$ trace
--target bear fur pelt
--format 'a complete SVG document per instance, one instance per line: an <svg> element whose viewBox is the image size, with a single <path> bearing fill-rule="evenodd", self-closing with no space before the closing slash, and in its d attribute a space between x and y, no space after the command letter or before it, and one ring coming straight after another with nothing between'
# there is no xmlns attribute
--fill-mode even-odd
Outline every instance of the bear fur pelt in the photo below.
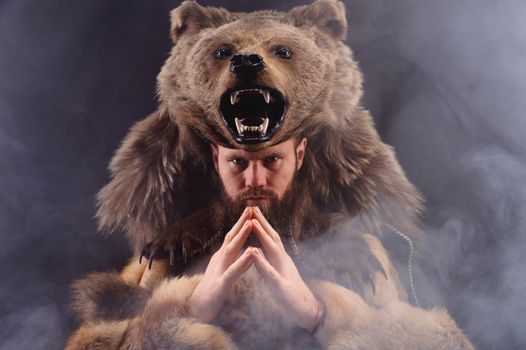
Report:
<svg viewBox="0 0 526 350"><path fill-rule="evenodd" d="M293 137L307 137L308 150L300 179L306 191L306 207L295 221L300 232L304 217L317 217L328 212L364 217L369 224L368 232L379 233L384 220L417 241L419 232L415 225L421 206L421 198L405 176L396 159L392 149L380 140L370 115L361 105L363 79L349 47L343 42L347 32L345 10L342 2L324 0L305 6L296 7L288 12L262 11L251 13L233 13L220 8L204 7L192 1L186 1L173 11L171 33L174 46L158 77L159 109L132 128L111 162L111 181L98 193L98 216L100 231L111 232L122 228L127 234L135 253L139 253L147 244L159 240L165 242L180 255L183 249L187 255L194 240L206 241L210 230L201 234L187 234L186 221L193 215L195 222L207 222L221 216L221 205L212 205L219 195L218 183L211 161L210 142L229 147L257 150ZM270 101L284 111L268 140L256 143L239 143L239 135L226 115L224 103L230 92L244 85L261 87L271 92ZM265 69L247 82L231 72L231 58L218 58L218 54L232 54L238 52L252 52L262 57ZM284 48L291 54L290 58L282 57Z"/></svg>
<svg viewBox="0 0 526 350"><path fill-rule="evenodd" d="M171 36L174 46L158 77L159 108L132 128L110 163L111 181L98 193L98 218L101 231L125 231L136 256L121 273L95 273L75 283L74 303L83 324L68 342L66 349L319 349L472 349L470 343L443 309L425 310L411 305L392 260L393 253L384 249L386 236L402 236L416 248L422 241L417 219L422 206L421 197L404 175L391 148L381 141L369 113L361 106L362 76L348 46L344 42L348 28L343 4L336 0L318 0L309 5L296 7L286 13L274 11L238 13L185 1L172 12ZM312 291L327 308L326 318L313 335L294 327L266 288L265 283L253 267L240 277L214 324L204 324L188 317L186 301L200 279L209 258L239 213L231 213L222 200L221 185L212 163L210 143L253 151L293 138L309 140L304 162L295 181L294 196L286 216L268 219L290 244L290 253ZM144 286L139 283L148 267L150 278ZM149 262L139 260L145 252Z"/></svg>

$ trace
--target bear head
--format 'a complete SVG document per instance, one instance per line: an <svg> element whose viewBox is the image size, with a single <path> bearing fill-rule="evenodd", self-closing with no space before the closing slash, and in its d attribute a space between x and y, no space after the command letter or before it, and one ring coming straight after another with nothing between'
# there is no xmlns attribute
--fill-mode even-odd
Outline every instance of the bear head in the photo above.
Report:
<svg viewBox="0 0 526 350"><path fill-rule="evenodd" d="M162 104L181 127L188 127L209 141L226 146L253 150L281 142L321 123L337 127L343 122L342 110L350 111L356 108L361 97L362 77L352 57L350 49L342 41L346 37L347 25L343 3L335 0L319 0L310 5L298 7L286 13L271 11L261 11L250 13L234 13L218 8L204 7L192 1L186 1L172 12L171 35L175 45L159 76L159 95Z"/></svg>

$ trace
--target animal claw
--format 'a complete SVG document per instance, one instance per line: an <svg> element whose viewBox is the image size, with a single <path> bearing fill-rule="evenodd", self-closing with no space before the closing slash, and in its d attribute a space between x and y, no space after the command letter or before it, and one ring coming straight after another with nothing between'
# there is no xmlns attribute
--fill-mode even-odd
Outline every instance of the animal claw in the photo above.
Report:
<svg viewBox="0 0 526 350"><path fill-rule="evenodd" d="M374 295L376 295L376 289L374 280L374 276L370 273L369 274L369 280L372 288L373 294Z"/></svg>
<svg viewBox="0 0 526 350"><path fill-rule="evenodd" d="M185 265L187 262L187 252L185 244L183 242L182 247L182 252L183 258Z"/></svg>
<svg viewBox="0 0 526 350"><path fill-rule="evenodd" d="M149 243L145 245L142 250L139 259L139 264L142 264L142 258L150 255L149 252L152 245L152 243Z"/></svg>
<svg viewBox="0 0 526 350"><path fill-rule="evenodd" d="M170 262L170 266L173 266L174 264L175 254L174 249L170 249L170 256L169 258Z"/></svg>
<svg viewBox="0 0 526 350"><path fill-rule="evenodd" d="M149 260L148 261L148 270L152 270L151 269L153 262L153 256L150 256Z"/></svg>
<svg viewBox="0 0 526 350"><path fill-rule="evenodd" d="M373 256L369 256L369 262L375 270L380 271L386 280L388 279L388 276L382 264Z"/></svg>
<svg viewBox="0 0 526 350"><path fill-rule="evenodd" d="M148 269L151 270L151 267L153 263L155 255L156 255L158 248L159 250L159 245L153 245L153 247L150 253L149 259L148 262Z"/></svg>

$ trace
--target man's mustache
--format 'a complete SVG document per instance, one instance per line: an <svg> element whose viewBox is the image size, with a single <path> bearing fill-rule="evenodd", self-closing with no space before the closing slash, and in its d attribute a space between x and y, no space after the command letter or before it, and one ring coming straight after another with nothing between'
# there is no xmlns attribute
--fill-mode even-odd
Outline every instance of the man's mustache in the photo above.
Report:
<svg viewBox="0 0 526 350"><path fill-rule="evenodd" d="M277 199L278 199L278 197L274 191L268 190L260 188L252 188L248 190L239 195L238 200L243 201L254 198Z"/></svg>

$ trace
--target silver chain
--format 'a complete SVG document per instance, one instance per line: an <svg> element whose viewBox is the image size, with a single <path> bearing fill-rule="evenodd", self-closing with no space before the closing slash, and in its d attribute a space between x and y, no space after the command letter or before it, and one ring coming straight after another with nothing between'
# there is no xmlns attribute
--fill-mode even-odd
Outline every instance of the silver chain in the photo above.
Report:
<svg viewBox="0 0 526 350"><path fill-rule="evenodd" d="M414 282L413 271L414 245L412 241L409 236L403 233L393 226L389 224L384 224L392 230L403 239L408 243L410 249L408 261L408 273L410 286L413 298L417 307L421 307L416 293Z"/></svg>

